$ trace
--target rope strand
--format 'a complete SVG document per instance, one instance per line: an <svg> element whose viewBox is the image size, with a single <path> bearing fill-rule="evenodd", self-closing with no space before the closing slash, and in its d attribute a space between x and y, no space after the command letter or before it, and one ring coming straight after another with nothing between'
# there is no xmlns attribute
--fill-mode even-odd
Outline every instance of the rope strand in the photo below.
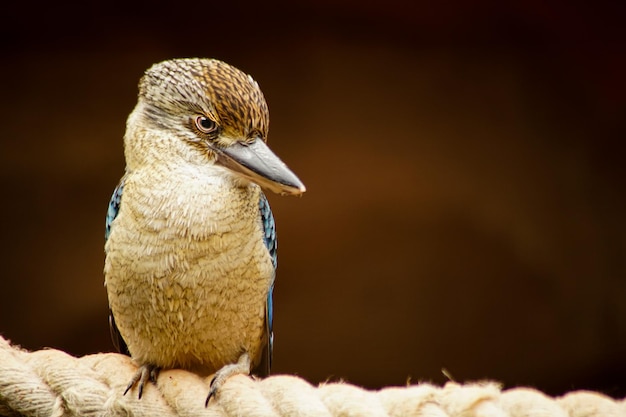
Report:
<svg viewBox="0 0 626 417"><path fill-rule="evenodd" d="M134 391L122 396L126 384L137 369L129 357L112 353L103 353L76 358L57 350L51 349L29 352L14 346L0 336L0 416L155 416L192 416L233 417L238 416L283 417L289 416L308 417L358 416L373 417L529 417L622 417L626 416L626 400L615 400L596 392L582 391L572 392L558 398L552 398L534 389L518 388L502 391L498 384L491 382L461 384L450 382L441 387L425 383L403 387L391 387L371 392L346 383L326 383L315 387L302 379L294 376L273 376L260 381L241 375L231 377L205 409L204 404L211 380L183 370L165 370L160 373L157 387L151 384L145 389L143 398L138 400Z"/></svg>

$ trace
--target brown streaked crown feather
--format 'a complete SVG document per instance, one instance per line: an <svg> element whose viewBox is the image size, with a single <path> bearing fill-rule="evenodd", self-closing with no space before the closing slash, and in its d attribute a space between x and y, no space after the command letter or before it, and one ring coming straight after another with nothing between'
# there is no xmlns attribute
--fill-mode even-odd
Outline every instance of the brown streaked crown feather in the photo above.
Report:
<svg viewBox="0 0 626 417"><path fill-rule="evenodd" d="M185 113L203 113L221 126L223 135L233 138L247 139L258 136L266 140L269 127L269 113L266 101L256 81L250 76L224 62L214 59L187 58L165 61L154 65L146 71L139 84L139 97L144 99L153 106L166 112Z"/></svg>

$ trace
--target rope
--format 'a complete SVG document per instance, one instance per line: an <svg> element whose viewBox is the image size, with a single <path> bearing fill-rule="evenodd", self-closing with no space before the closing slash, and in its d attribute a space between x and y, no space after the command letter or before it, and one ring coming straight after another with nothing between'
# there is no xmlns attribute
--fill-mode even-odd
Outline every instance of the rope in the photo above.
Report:
<svg viewBox="0 0 626 417"><path fill-rule="evenodd" d="M223 385L216 398L205 408L204 404L209 388L210 378L204 378L184 370L165 370L160 373L157 386L147 385L142 399L138 401L135 389L128 395L122 396L125 386L137 369L129 357L118 354L104 353L75 358L61 351L51 349L29 352L13 346L0 336L0 416L199 416L224 417L246 416L351 417L361 416L370 417L396 416L401 417L535 417L626 417L626 400L617 401L599 393L584 391L572 392L558 398L551 398L536 390L528 388L518 388L502 391L497 383L487 382L461 385L450 381L442 387L424 383L402 387L390 387L375 391L368 391L346 383L326 383L315 387L300 378L292 376L273 376L259 381L246 376L233 376Z"/></svg>

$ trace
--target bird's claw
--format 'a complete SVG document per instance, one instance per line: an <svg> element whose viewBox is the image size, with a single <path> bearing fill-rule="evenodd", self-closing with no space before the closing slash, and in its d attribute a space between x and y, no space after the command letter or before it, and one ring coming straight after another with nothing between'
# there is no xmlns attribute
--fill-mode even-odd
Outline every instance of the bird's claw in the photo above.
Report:
<svg viewBox="0 0 626 417"><path fill-rule="evenodd" d="M251 364L249 356L247 353L243 353L240 357L237 363L225 365L215 373L210 385L209 393L205 402L205 407L209 405L210 400L216 396L218 391L229 377L239 374L249 375L250 373Z"/></svg>
<svg viewBox="0 0 626 417"><path fill-rule="evenodd" d="M216 394L218 389L218 384L215 383L217 376L217 375L211 380L209 392L207 398L205 402L205 407L207 407L212 397L215 397Z"/></svg>
<svg viewBox="0 0 626 417"><path fill-rule="evenodd" d="M146 364L140 366L134 375L129 383L126 388L123 395L126 395L129 390L136 384L138 383L138 399L142 398L143 391L145 384L149 381L156 385L158 375L160 368L154 365Z"/></svg>

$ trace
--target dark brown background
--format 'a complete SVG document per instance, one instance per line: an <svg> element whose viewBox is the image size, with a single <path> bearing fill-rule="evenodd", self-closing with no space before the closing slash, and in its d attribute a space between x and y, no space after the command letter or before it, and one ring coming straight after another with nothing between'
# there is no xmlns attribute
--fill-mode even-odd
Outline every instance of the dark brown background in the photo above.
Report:
<svg viewBox="0 0 626 417"><path fill-rule="evenodd" d="M579 388L601 389L612 395L626 395L626 205L623 120L626 113L624 7L617 4L576 5L566 1L387 2L370 2L230 3L193 2L129 4L105 1L81 6L44 6L23 2L2 12L2 123L0 128L2 205L0 333L26 348L57 347L78 355L111 350L106 320L107 306L102 274L104 217L108 200L124 168L122 141L126 117L135 103L137 80L150 64L170 57L203 56L218 57L254 75L268 98L272 117L270 144L309 187L303 199L271 197L280 236L277 288L275 372L299 374L313 382L340 378L369 387L404 384L407 379L444 382L443 367L460 381L490 378L512 385L532 385L553 394Z"/></svg>

